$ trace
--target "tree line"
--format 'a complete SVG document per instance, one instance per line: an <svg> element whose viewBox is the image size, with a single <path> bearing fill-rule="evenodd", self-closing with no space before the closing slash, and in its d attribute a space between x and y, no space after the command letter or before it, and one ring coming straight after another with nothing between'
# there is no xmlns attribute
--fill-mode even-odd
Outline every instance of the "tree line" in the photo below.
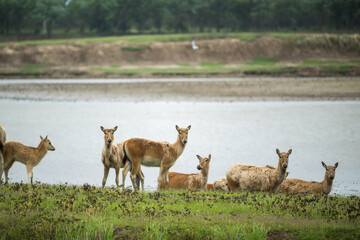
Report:
<svg viewBox="0 0 360 240"><path fill-rule="evenodd" d="M134 33L161 33L198 32L215 31L219 32L256 31L357 31L360 27L360 0L35 0L0 0L0 31L2 35L27 33L38 34L45 32L50 39L54 29L61 29L64 33L75 31L81 35L90 32L100 35L116 35Z"/></svg>

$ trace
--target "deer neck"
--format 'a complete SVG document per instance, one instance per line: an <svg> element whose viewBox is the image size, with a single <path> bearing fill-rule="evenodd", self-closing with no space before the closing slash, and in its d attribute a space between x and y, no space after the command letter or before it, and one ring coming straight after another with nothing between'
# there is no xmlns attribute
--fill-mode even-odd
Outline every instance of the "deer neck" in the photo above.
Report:
<svg viewBox="0 0 360 240"><path fill-rule="evenodd" d="M201 179L200 177L201 181L200 184L202 189L203 188L204 188L208 181L208 173L209 169L208 168L204 168L200 170L200 174L199 172Z"/></svg>
<svg viewBox="0 0 360 240"><path fill-rule="evenodd" d="M105 142L105 151L106 155L111 154L113 150L113 143L112 141L109 145L106 140Z"/></svg>
<svg viewBox="0 0 360 240"><path fill-rule="evenodd" d="M286 169L283 169L281 165L281 162L279 161L278 165L275 172L276 172L276 178L277 182L281 182L285 179L286 173Z"/></svg>
<svg viewBox="0 0 360 240"><path fill-rule="evenodd" d="M329 179L326 178L326 174L324 179L321 183L324 195L325 194L329 194L331 192L333 181Z"/></svg>
<svg viewBox="0 0 360 240"><path fill-rule="evenodd" d="M176 142L173 144L171 144L171 148L174 150L175 154L175 159L178 159L181 154L183 153L185 146L185 144L183 144L182 140L180 136L181 135L179 135Z"/></svg>
<svg viewBox="0 0 360 240"><path fill-rule="evenodd" d="M36 149L36 157L35 161L37 165L38 164L46 154L48 150L47 149L45 144L43 140L42 140Z"/></svg>

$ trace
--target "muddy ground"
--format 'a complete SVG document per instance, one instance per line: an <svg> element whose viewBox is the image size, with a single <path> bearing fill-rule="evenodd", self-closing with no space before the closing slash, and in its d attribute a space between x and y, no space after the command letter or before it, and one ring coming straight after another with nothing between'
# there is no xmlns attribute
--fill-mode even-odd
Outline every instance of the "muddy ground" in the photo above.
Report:
<svg viewBox="0 0 360 240"><path fill-rule="evenodd" d="M281 100L283 101L304 100L360 100L360 78L346 77L338 78L260 78L214 79L207 81L193 79L190 81L156 81L156 79L149 82L141 82L134 80L134 82L102 83L65 83L44 83L22 84L0 84L0 98L21 99L48 100L104 100L127 101L156 101L160 100L171 101L263 101Z"/></svg>

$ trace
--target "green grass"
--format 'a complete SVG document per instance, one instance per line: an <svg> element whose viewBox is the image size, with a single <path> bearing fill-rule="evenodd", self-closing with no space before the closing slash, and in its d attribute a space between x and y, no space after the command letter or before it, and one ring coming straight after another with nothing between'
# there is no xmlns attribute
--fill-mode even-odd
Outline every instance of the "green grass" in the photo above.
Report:
<svg viewBox="0 0 360 240"><path fill-rule="evenodd" d="M243 41L252 41L261 35L265 35L281 39L288 39L292 38L300 40L304 40L309 37L320 36L325 34L301 33L280 33L266 32L262 33L256 32L243 32L225 33L209 32L207 33L196 33L174 34L160 34L138 35L119 36L99 37L75 38L59 39L37 40L10 42L4 42L0 43L0 46L4 46L9 44L26 45L53 45L72 44L79 47L82 47L84 43L98 43L96 42L108 43L119 42L119 41L135 43L158 42L167 42L190 41L194 39L202 39L225 38L237 38ZM327 39L331 42L335 42L338 44L345 44L349 41L358 44L358 38L353 34L342 34L338 35L334 34L328 34L319 41L323 41Z"/></svg>
<svg viewBox="0 0 360 240"><path fill-rule="evenodd" d="M122 50L129 51L138 51L147 50L145 49L151 50L151 47L148 45L143 45L141 46L125 46L121 47Z"/></svg>
<svg viewBox="0 0 360 240"><path fill-rule="evenodd" d="M278 60L277 58L258 57L255 57L251 62L247 62L246 65L255 65L270 66L274 66L275 64Z"/></svg>
<svg viewBox="0 0 360 240"><path fill-rule="evenodd" d="M25 184L14 183L0 186L0 239L7 239L139 239L265 239L271 233L282 232L299 239L326 239L330 236L334 239L358 239L360 235L360 198L333 196L328 197L313 195L293 195L254 193L235 193L184 191L142 192L121 191L115 188L98 188L85 184L81 186L37 184L33 186Z"/></svg>

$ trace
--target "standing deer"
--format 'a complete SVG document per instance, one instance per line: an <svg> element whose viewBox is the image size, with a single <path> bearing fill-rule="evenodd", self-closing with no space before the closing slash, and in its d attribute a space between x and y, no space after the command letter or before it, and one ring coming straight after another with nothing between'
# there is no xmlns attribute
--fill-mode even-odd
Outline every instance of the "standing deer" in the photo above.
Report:
<svg viewBox="0 0 360 240"><path fill-rule="evenodd" d="M158 179L158 189L160 189L161 183L163 178L165 178L165 189L168 189L168 180L169 182L168 172L182 153L186 145L188 137L188 132L192 126L190 125L186 128L179 128L176 124L176 129L178 133L177 141L172 144L165 142L157 142L149 140L137 138L133 138L128 140L124 142L125 157L124 161L128 160L132 163L132 167L130 175L134 189L134 190L138 190L138 186L136 182L136 178L137 174L141 171L141 165L152 167L160 167L160 171Z"/></svg>
<svg viewBox="0 0 360 240"><path fill-rule="evenodd" d="M226 174L227 181L230 189L232 191L246 190L247 191L255 191L272 192L276 193L279 191L281 183L283 182L287 175L286 170L288 166L288 158L292 151L292 148L287 152L280 152L277 148L275 152L279 155L278 168L268 167L270 166L261 167L250 165L240 164L236 164L229 168Z"/></svg>
<svg viewBox="0 0 360 240"><path fill-rule="evenodd" d="M4 163L3 154L3 149L6 142L6 132L2 125L0 123L0 173L1 173L0 177L0 181L1 183L1 178L3 170Z"/></svg>
<svg viewBox="0 0 360 240"><path fill-rule="evenodd" d="M313 181L311 182L298 179L288 179L284 181L281 185L281 187L280 191L284 193L304 193L323 194L327 195L331 192L332 188L333 181L335 177L335 171L338 166L338 162L333 166L328 166L323 162L321 162L324 167L326 170L324 180L321 182L317 182Z"/></svg>
<svg viewBox="0 0 360 240"><path fill-rule="evenodd" d="M124 168L122 172L122 188L125 189L125 179L127 174L130 170L132 164L128 161L123 162L124 158L123 142L114 143L114 132L117 130L118 126L116 126L112 129L106 129L102 126L100 127L104 134L104 142L105 140L104 146L102 150L101 160L104 166L104 176L102 182L102 187L104 187L106 183L110 167L111 168L115 168L116 176L115 181L118 188L119 186L119 174L120 168ZM144 190L144 176L141 170L139 176L142 186L142 190Z"/></svg>
<svg viewBox="0 0 360 240"><path fill-rule="evenodd" d="M32 184L33 182L33 174L32 169L39 164L48 151L54 151L55 149L51 143L47 136L44 138L40 136L41 141L37 148L30 147L18 142L6 142L3 148L3 156L4 160L3 169L0 169L0 180L2 176L3 170L5 170L5 183L8 183L8 172L14 163L16 161L20 162L26 165L29 183Z"/></svg>
<svg viewBox="0 0 360 240"><path fill-rule="evenodd" d="M169 178L168 187L170 189L193 189L193 190L197 189L206 190L206 185L207 185L211 154L208 155L210 156L202 158L201 156L197 155L196 155L199 160L199 164L196 169L200 170L200 172L196 174L186 174L174 172L169 172L168 174ZM164 189L165 185L165 179L163 179L161 183L161 189Z"/></svg>

